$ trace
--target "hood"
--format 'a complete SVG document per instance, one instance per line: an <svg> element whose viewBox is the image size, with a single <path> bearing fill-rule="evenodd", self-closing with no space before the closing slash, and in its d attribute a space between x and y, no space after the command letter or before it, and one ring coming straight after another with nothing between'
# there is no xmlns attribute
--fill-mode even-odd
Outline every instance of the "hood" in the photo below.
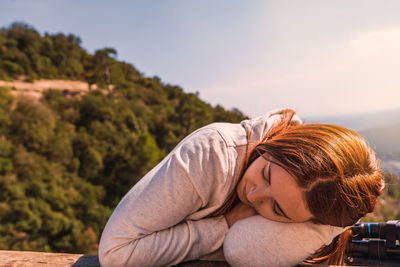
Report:
<svg viewBox="0 0 400 267"><path fill-rule="evenodd" d="M263 138L268 132L274 124L280 122L282 115L289 108L282 108L280 109L276 109L271 111L264 115L251 119L242 121L240 124L245 130L247 134L248 143L251 144L260 142ZM295 115L292 119L291 124L298 125L303 123L299 117Z"/></svg>

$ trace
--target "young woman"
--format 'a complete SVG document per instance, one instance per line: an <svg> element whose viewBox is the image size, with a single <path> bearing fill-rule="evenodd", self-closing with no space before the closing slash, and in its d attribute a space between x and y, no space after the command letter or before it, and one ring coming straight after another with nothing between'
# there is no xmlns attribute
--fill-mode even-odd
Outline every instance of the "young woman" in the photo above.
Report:
<svg viewBox="0 0 400 267"><path fill-rule="evenodd" d="M181 141L173 151L134 186L119 203L109 220L102 235L99 248L99 256L102 266L165 266L195 259L224 259L233 266L291 266L303 261L314 262L339 263L343 261L345 245L349 234L346 229L366 214L372 212L383 187L382 176L372 151L361 137L353 131L337 126L321 124L303 125L291 109L283 109L239 124L215 123L199 129Z"/></svg>

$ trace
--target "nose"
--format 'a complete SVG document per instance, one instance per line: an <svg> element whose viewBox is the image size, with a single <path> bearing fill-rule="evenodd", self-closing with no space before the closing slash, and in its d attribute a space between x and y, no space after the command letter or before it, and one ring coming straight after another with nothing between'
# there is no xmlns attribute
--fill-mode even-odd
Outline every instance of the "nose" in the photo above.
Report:
<svg viewBox="0 0 400 267"><path fill-rule="evenodd" d="M265 201L268 197L268 191L266 186L264 185L252 185L252 186L248 192L247 197L247 198L252 205L256 204L257 203Z"/></svg>

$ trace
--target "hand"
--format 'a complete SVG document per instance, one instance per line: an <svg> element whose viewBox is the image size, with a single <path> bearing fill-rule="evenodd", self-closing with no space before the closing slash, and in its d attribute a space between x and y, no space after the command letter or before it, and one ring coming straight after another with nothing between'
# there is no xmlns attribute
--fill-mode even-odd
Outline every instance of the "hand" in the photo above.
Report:
<svg viewBox="0 0 400 267"><path fill-rule="evenodd" d="M229 228L237 221L254 215L258 213L251 207L241 202L239 202L233 209L225 214L224 215L228 224Z"/></svg>

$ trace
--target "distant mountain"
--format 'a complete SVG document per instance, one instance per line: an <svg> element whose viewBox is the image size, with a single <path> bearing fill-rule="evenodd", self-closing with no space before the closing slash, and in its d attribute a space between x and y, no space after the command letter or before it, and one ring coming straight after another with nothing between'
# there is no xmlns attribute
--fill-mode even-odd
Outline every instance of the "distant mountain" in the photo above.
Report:
<svg viewBox="0 0 400 267"><path fill-rule="evenodd" d="M311 123L328 123L340 125L358 132L387 126L389 125L400 124L400 108L395 109L391 109L382 111L350 114L334 116L314 116L306 117L304 121Z"/></svg>
<svg viewBox="0 0 400 267"><path fill-rule="evenodd" d="M360 133L369 143L376 151L378 155L382 162L382 167L386 170L400 175L400 123L396 123L398 124L389 125L382 127L361 131Z"/></svg>
<svg viewBox="0 0 400 267"><path fill-rule="evenodd" d="M400 155L400 123L389 125L382 127L380 127L359 132L363 137L367 139L371 146L376 149L378 153L382 153L384 154L389 153L396 154Z"/></svg>

